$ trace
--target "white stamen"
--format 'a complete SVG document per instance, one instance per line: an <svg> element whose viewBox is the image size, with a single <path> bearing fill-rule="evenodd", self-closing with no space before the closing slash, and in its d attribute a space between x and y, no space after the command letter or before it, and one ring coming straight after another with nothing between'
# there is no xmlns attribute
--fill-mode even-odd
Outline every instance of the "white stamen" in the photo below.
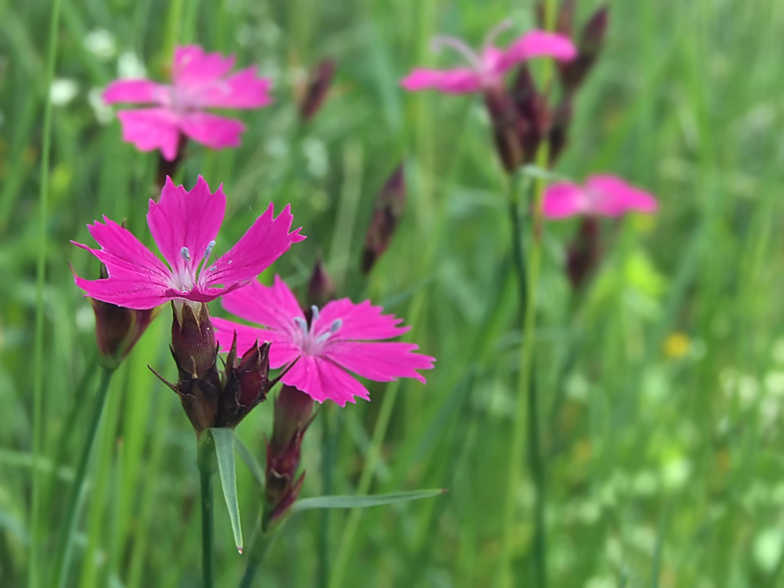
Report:
<svg viewBox="0 0 784 588"><path fill-rule="evenodd" d="M215 240L211 240L208 244L205 253L205 260L209 258L216 243Z"/></svg>
<svg viewBox="0 0 784 588"><path fill-rule="evenodd" d="M454 37L444 36L437 36L432 39L431 45L434 51L438 52L443 47L448 47L460 53L469 63L474 70L478 72L483 70L482 60L476 52L463 41Z"/></svg>
<svg viewBox="0 0 784 588"><path fill-rule="evenodd" d="M191 261L191 258L190 253L188 247L182 247L180 252L183 259L187 261Z"/></svg>
<svg viewBox="0 0 784 588"><path fill-rule="evenodd" d="M510 19L506 19L489 31L485 38L483 45L485 49L493 44L498 36L505 31L511 28L513 24Z"/></svg>
<svg viewBox="0 0 784 588"><path fill-rule="evenodd" d="M305 335L308 335L309 331L307 323L303 317L297 316L293 319Z"/></svg>
<svg viewBox="0 0 784 588"><path fill-rule="evenodd" d="M316 305L312 305L311 307L312 313L312 320L318 320L320 315L318 307Z"/></svg>
<svg viewBox="0 0 784 588"><path fill-rule="evenodd" d="M330 334L334 334L335 333L342 327L343 321L340 319L336 319L332 324L330 328Z"/></svg>

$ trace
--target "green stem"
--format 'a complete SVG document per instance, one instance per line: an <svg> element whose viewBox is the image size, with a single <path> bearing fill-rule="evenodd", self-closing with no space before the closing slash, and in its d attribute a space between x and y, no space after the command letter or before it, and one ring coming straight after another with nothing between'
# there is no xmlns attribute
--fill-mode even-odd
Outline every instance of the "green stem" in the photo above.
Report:
<svg viewBox="0 0 784 588"><path fill-rule="evenodd" d="M513 175L510 179L509 188L509 213L511 222L512 236L512 255L520 292L520 320L523 321L527 304L527 273L525 265L523 234L519 208L520 194L520 182L517 176Z"/></svg>
<svg viewBox="0 0 784 588"><path fill-rule="evenodd" d="M248 553L248 563L244 574L240 583L239 588L251 588L254 578L276 538L280 529L285 522L285 519L266 532L262 531L262 518L260 516L256 526Z"/></svg>
<svg viewBox="0 0 784 588"><path fill-rule="evenodd" d="M545 475L544 462L541 457L538 397L534 379L534 366L536 338L536 295L540 274L542 251L542 202L545 186L545 178L536 176L533 183L533 199L532 240L529 258L523 324L523 339L520 346L520 369L518 383L517 407L509 456L510 462L508 484L505 500L504 517L505 522L500 569L502 587L522 584L520 577L515 580L512 566L514 541L517 521L515 503L522 467L523 442L527 430L528 454L528 463L535 490L533 555L534 587L543 588L547 586L545 497ZM545 140L539 147L536 158L537 167L545 169L549 160L549 143ZM553 0L544 0L544 20L549 31L553 29L555 14ZM545 70L541 87L548 88L553 71L551 66Z"/></svg>
<svg viewBox="0 0 784 588"><path fill-rule="evenodd" d="M34 352L33 379L32 452L33 456L32 481L32 491L30 521L31 536L30 543L28 586L35 588L39 585L38 575L41 568L39 558L40 536L41 485L42 479L37 465L42 452L44 429L43 425L44 321L44 288L46 273L49 169L50 165L52 104L48 94L54 74L57 52L57 35L61 0L53 0L49 37L49 48L47 60L46 81L44 88L44 110L40 188L39 197L39 228L40 236L37 263L35 334Z"/></svg>
<svg viewBox="0 0 784 588"><path fill-rule="evenodd" d="M323 420L323 442L321 455L322 461L322 495L330 495L334 493L334 472L337 455L337 450L340 428L338 424L339 414L327 405ZM329 576L330 516L330 509L322 509L318 541L318 566L317 587L327 588Z"/></svg>
<svg viewBox="0 0 784 588"><path fill-rule="evenodd" d="M199 441L198 448L198 466L200 474L202 534L202 568L203 588L213 588L215 584L214 555L214 508L213 475L216 467L214 442L211 435L207 434L204 439Z"/></svg>
<svg viewBox="0 0 784 588"><path fill-rule="evenodd" d="M86 479L91 455L108 395L110 381L114 371L107 368L102 368L101 378L97 395L94 402L93 410L87 428L87 435L85 439L67 505L65 519L60 527L54 559L52 578L50 584L50 588L61 588L65 585L69 564L72 541L77 520L86 487Z"/></svg>

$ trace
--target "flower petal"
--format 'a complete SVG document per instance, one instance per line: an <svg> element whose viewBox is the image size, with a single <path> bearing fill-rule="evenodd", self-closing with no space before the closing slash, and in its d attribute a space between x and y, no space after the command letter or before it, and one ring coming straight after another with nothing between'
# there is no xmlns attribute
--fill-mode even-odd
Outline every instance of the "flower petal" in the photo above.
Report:
<svg viewBox="0 0 784 588"><path fill-rule="evenodd" d="M617 177L608 175L598 175L587 178L586 185L587 189L595 194L595 213L615 217L631 211L635 211L643 213L655 213L658 207L656 199L649 193L638 189Z"/></svg>
<svg viewBox="0 0 784 588"><path fill-rule="evenodd" d="M239 121L204 112L192 112L180 117L180 126L183 133L194 140L213 149L220 149L228 147L238 147L240 143L240 135L245 131L245 125Z"/></svg>
<svg viewBox="0 0 784 588"><path fill-rule="evenodd" d="M425 378L415 370L432 369L434 365L435 359L425 355L414 353L419 347L415 344L399 342L336 342L328 345L322 355L332 360L349 371L372 380L384 382L395 380L400 377L410 377L426 383Z"/></svg>
<svg viewBox="0 0 784 588"><path fill-rule="evenodd" d="M272 102L269 94L271 87L271 80L256 76L257 67L253 66L240 71L225 79L217 81L213 84L199 92L198 103L202 108L224 108L249 109L262 107Z"/></svg>
<svg viewBox="0 0 784 588"><path fill-rule="evenodd" d="M148 109L127 110L119 111L117 115L122 125L123 140L132 143L141 151L149 151L160 149L162 156L169 161L173 161L177 155L180 132L176 116L164 108L150 108Z"/></svg>
<svg viewBox="0 0 784 588"><path fill-rule="evenodd" d="M578 50L569 38L563 35L539 30L534 30L527 33L511 44L496 61L495 66L496 73L503 73L519 63L537 57L550 57L560 61L571 61L577 56Z"/></svg>
<svg viewBox="0 0 784 588"><path fill-rule="evenodd" d="M104 91L102 96L105 104L112 104L125 102L130 103L155 103L160 104L164 102L170 90L168 86L163 85L144 79L121 79L112 82Z"/></svg>
<svg viewBox="0 0 784 588"><path fill-rule="evenodd" d="M588 197L583 188L575 184L567 182L558 182L548 187L543 198L543 213L545 217L552 219L560 219L589 212L588 207Z"/></svg>
<svg viewBox="0 0 784 588"><path fill-rule="evenodd" d="M203 88L225 76L230 72L234 64L235 59L233 55L224 58L220 53L205 53L202 47L195 45L181 46L175 49L172 78L177 89L189 92Z"/></svg>
<svg viewBox="0 0 784 588"><path fill-rule="evenodd" d="M101 301L132 309L142 310L151 309L169 300L166 291L171 285L171 274L162 262L131 233L113 221L105 217L103 223L97 221L88 228L91 235L101 247L99 251L78 243L74 244L93 253L107 268L108 279L88 280L75 276L76 284L85 291L87 295Z"/></svg>
<svg viewBox="0 0 784 588"><path fill-rule="evenodd" d="M328 399L332 400L342 407L348 402L354 403L357 396L369 401L369 392L362 384L328 359L315 358L311 356L303 356L297 362L281 379L284 383L295 387L311 396L314 400L321 403Z"/></svg>
<svg viewBox="0 0 784 588"><path fill-rule="evenodd" d="M214 264L203 271L200 277L200 286L206 288L222 285L228 287L233 284L247 282L257 276L289 249L292 243L301 241L305 238L299 234L301 227L289 233L293 219L288 204L277 218L273 218L274 208L271 202L264 214L259 217L235 246L217 260Z"/></svg>
<svg viewBox="0 0 784 588"><path fill-rule="evenodd" d="M341 321L339 328L334 335L330 337L330 341L367 340L386 339L398 336L408 331L411 327L402 327L396 326L404 320L391 314L383 315L383 309L379 306L373 306L368 299L356 305L347 298L329 302L320 312L318 318L313 318L312 331L315 337L319 337L330 331L336 321Z"/></svg>
<svg viewBox="0 0 784 588"><path fill-rule="evenodd" d="M300 349L293 344L289 336L285 333L237 323L217 317L213 317L212 322L215 330L215 334L222 352L228 352L231 348L235 331L237 335L237 346L240 351L247 350L255 343L268 341L272 343L270 350L270 366L274 369L287 365L301 355Z"/></svg>
<svg viewBox="0 0 784 588"><path fill-rule="evenodd" d="M189 192L182 186L175 186L168 176L161 193L160 203L150 200L147 218L151 233L158 247L173 270L176 284L186 286L180 291L187 292L195 286L197 270L209 246L215 239L224 217L226 198L222 190L222 184L213 194L202 176L199 176L193 189Z"/></svg>
<svg viewBox="0 0 784 588"><path fill-rule="evenodd" d="M305 317L294 295L285 283L276 275L272 286L266 286L255 280L245 286L223 296L222 305L228 312L248 321L291 335L295 329L299 329L294 320L298 316L304 321Z"/></svg>
<svg viewBox="0 0 784 588"><path fill-rule="evenodd" d="M455 94L478 92L482 86L480 75L468 68L461 68L449 70L414 69L408 76L401 81L401 86L408 91L417 91L429 89L434 89L444 93Z"/></svg>

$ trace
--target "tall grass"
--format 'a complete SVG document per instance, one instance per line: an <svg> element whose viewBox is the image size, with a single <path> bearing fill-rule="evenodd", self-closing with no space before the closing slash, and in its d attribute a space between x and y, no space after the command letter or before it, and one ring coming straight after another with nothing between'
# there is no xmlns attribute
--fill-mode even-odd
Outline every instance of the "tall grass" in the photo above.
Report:
<svg viewBox="0 0 784 588"><path fill-rule="evenodd" d="M223 182L229 203L222 238L236 239L269 202L288 203L308 238L272 268L294 286L302 287L318 253L350 292L362 292L406 319L423 351L439 359L425 387L413 381L370 386L372 401L342 410L332 477L335 495L444 487L450 491L439 499L331 515L326 537L320 537L321 514L310 511L293 517L268 555L259 586L312 586L318 574L320 545L328 545L329 576L341 586L489 586L497 579L507 524L504 505L521 358L517 289L512 265L506 199L481 102L470 98L404 94L396 83L414 65L445 63L428 50L431 35L448 32L478 44L487 30L510 15L519 31L534 24L532 2L400 0L171 2L71 0L63 3L54 78L77 83L73 99L51 105L51 161L46 162L49 35L53 4L1 1L0 6L0 478L0 586L20 586L32 571L32 586L45 579L96 389L92 313L70 274L98 275L96 262L68 241L90 242L85 225L107 213L149 241L144 217L156 160L121 142L117 120L100 123L89 101L89 92L116 77L119 56L136 55L159 80L174 44L187 41L238 55L239 65L257 64L276 81L276 104L241 115L249 128L239 149L216 152L195 148L181 171L189 188L201 173L211 186ZM662 208L655 218L628 218L617 225L600 273L575 309L562 267L565 244L576 228L573 222L545 223L537 295L535 368L547 478L547 564L551 586L776 586L784 563L782 428L784 389L783 239L777 227L783 212L782 78L777 47L784 20L779 2L613 2L608 44L577 105L571 145L555 172L580 180L589 172L614 172L658 195ZM113 379L70 566L68 586L199 586L199 482L192 431L175 398L145 367L173 377L165 310ZM400 160L406 160L409 205L392 245L364 285L359 273L359 248L377 190ZM532 576L534 485L524 474L515 492L509 556L521 586ZM305 69L326 55L338 60L337 83L321 113L303 130L297 122L294 96ZM238 585L244 569L225 512L216 507L216 586ZM305 496L321 494L322 413L304 442ZM262 405L238 429L239 438L260 457L271 428L271 405ZM262 502L250 474L238 463L238 490L243 519L253 521ZM92 48L97 29L111 33L117 51L104 57ZM36 316L42 317L41 362L36 362ZM599 6L592 0L578 0L581 17ZM47 271L38 297L39 254Z"/></svg>

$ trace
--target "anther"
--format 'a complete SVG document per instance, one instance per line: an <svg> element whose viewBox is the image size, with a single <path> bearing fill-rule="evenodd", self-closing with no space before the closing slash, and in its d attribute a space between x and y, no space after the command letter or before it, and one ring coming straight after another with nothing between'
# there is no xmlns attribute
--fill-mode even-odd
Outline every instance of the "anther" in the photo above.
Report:
<svg viewBox="0 0 784 588"><path fill-rule="evenodd" d="M205 253L205 258L209 258L216 243L215 240L211 240L208 244Z"/></svg>
<svg viewBox="0 0 784 588"><path fill-rule="evenodd" d="M191 261L191 258L190 253L188 247L182 247L180 252L183 259L187 261Z"/></svg>
<svg viewBox="0 0 784 588"><path fill-rule="evenodd" d="M299 326L299 327L303 332L306 336L309 332L307 323L303 317L297 316L292 320Z"/></svg>
<svg viewBox="0 0 784 588"><path fill-rule="evenodd" d="M340 319L336 319L332 324L330 328L330 334L334 334L335 333L342 327L343 321Z"/></svg>
<svg viewBox="0 0 784 588"><path fill-rule="evenodd" d="M312 305L311 307L312 313L312 320L318 320L320 315L318 307L316 305Z"/></svg>

